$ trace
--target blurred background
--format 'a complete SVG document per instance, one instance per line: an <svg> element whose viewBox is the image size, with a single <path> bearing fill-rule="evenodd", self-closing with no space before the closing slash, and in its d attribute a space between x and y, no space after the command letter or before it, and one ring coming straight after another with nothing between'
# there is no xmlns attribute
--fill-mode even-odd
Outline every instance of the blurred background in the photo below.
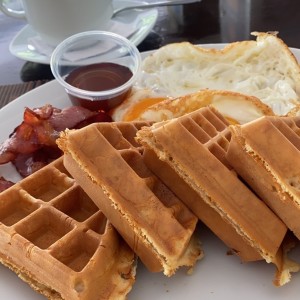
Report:
<svg viewBox="0 0 300 300"><path fill-rule="evenodd" d="M176 6L158 7L158 18L153 28L145 38L138 46L140 51L144 51L156 49L168 43L183 41L188 41L195 44L216 43L224 43L251 38L250 31L278 31L280 37L291 47L300 48L299 30L300 26L300 0L295 0L203 0L200 2ZM23 27L27 24L25 20L20 20L9 17L0 12L0 85L8 84L12 84L34 80L51 79L51 74L49 66L32 62L27 62L12 55L9 50L9 45L13 39ZM20 0L16 0L15 5L20 5ZM154 2L157 0L149 0L146 2Z"/></svg>

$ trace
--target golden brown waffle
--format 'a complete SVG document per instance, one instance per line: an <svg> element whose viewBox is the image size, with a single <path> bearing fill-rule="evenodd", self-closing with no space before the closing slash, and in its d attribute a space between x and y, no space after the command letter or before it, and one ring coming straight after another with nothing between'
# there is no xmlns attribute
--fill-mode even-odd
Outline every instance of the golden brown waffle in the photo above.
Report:
<svg viewBox="0 0 300 300"><path fill-rule="evenodd" d="M50 299L86 300L113 299L125 299L135 280L135 270L136 262L135 255L99 209L77 184L63 166L62 157L56 161L16 184L0 194L0 259L2 263L10 268L33 288Z"/></svg>
<svg viewBox="0 0 300 300"><path fill-rule="evenodd" d="M262 259L261 255L251 246L245 242L241 235L237 234L236 230L220 215L204 201L203 201L201 196L193 189L165 162L157 159L155 152L149 149L145 149L143 156L145 162L148 167L188 206L200 220L210 228L216 235L222 239L225 244L245 262L250 261L254 261Z"/></svg>
<svg viewBox="0 0 300 300"><path fill-rule="evenodd" d="M94 124L79 130L68 130L62 134L58 142L59 147L65 152L64 159L65 166L80 185L103 212L131 247L138 255L149 270L157 272L163 270L164 274L170 276L181 266L193 266L202 255L198 240L193 235L197 219L165 185L152 174L143 162L139 147L134 138L138 129L149 124L144 122L132 123L104 123Z"/></svg>
<svg viewBox="0 0 300 300"><path fill-rule="evenodd" d="M138 141L148 148L155 152L158 158L167 164L198 194L197 200L199 207L203 207L204 213L195 203L191 206L191 201L185 201L199 218L205 223L244 260L259 259L258 255L253 253L253 249L269 262L274 260L287 229L281 220L238 178L225 157L230 138L230 132L226 121L214 108L206 107L184 116L161 124L155 124L151 127L145 127L137 133ZM162 168L157 168L156 172L162 174ZM227 222L226 228L231 227L229 232L224 227ZM212 208L206 211L206 207Z"/></svg>
<svg viewBox="0 0 300 300"><path fill-rule="evenodd" d="M234 126L230 127L232 134L232 140L226 157L244 179L279 217L280 217L292 232L300 239L300 116L294 118L290 117L264 117L243 126Z"/></svg>

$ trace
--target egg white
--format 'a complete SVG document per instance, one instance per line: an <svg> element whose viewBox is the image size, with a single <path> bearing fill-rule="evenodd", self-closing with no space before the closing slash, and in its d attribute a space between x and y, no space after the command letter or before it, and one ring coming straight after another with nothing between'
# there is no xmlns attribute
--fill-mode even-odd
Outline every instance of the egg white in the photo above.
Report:
<svg viewBox="0 0 300 300"><path fill-rule="evenodd" d="M246 41L233 43L221 50L213 49L207 49L185 42L165 45L143 60L141 74L130 95L121 105L112 112L113 119L117 121L123 120L129 110L133 110L136 105L145 98L165 97L170 98L176 98L194 93L203 90L209 90L232 91L255 97L272 109L276 115L285 115L294 109L300 102L300 68L297 61L285 43L275 35L267 33L254 33L258 36L256 41ZM249 109L236 101L230 105L226 102L227 111L232 110L238 111L241 115L243 120L250 119L245 115L250 113L252 118L254 112L250 112ZM149 118L153 117L148 110ZM224 102L222 108L226 107Z"/></svg>
<svg viewBox="0 0 300 300"><path fill-rule="evenodd" d="M142 74L137 84L138 88L151 90L156 94L176 97L196 92L203 89L225 90L238 92L257 97L271 108L277 115L284 115L293 108L299 102L300 86L300 69L296 60L288 48L282 41L272 34L259 34L257 41L248 41L233 43L221 50L211 49L206 49L187 43L171 44L161 48L143 61Z"/></svg>

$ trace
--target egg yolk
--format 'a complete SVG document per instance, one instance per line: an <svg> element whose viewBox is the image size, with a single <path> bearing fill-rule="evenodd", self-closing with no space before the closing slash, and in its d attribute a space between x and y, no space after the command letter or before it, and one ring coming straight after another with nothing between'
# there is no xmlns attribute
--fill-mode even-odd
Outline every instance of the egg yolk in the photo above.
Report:
<svg viewBox="0 0 300 300"><path fill-rule="evenodd" d="M160 102L167 99L167 98L162 97L159 97L155 98L146 98L141 100L133 105L127 112L124 116L123 119L123 121L132 121L138 118L145 110L151 106Z"/></svg>
<svg viewBox="0 0 300 300"><path fill-rule="evenodd" d="M239 123L239 122L233 118L228 116L225 116L225 117L229 123L229 124L234 125L240 124Z"/></svg>

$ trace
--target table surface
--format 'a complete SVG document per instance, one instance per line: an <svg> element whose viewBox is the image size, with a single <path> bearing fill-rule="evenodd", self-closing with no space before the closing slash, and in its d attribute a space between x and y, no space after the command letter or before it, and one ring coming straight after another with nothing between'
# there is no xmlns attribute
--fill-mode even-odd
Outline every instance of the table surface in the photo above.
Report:
<svg viewBox="0 0 300 300"><path fill-rule="evenodd" d="M196 44L228 42L247 39L251 38L250 32L255 31L278 31L281 38L291 47L295 47L300 48L300 39L299 35L300 25L300 0L202 0L202 2L178 6L164 7L159 8L159 17L153 29L145 39L138 47L140 51L156 49L163 45L174 42L183 41L188 41ZM49 66L24 61L13 56L9 51L9 44L15 35L26 25L26 21L14 19L6 16L0 12L0 85L15 84L29 81L44 80L48 80L52 78Z"/></svg>

